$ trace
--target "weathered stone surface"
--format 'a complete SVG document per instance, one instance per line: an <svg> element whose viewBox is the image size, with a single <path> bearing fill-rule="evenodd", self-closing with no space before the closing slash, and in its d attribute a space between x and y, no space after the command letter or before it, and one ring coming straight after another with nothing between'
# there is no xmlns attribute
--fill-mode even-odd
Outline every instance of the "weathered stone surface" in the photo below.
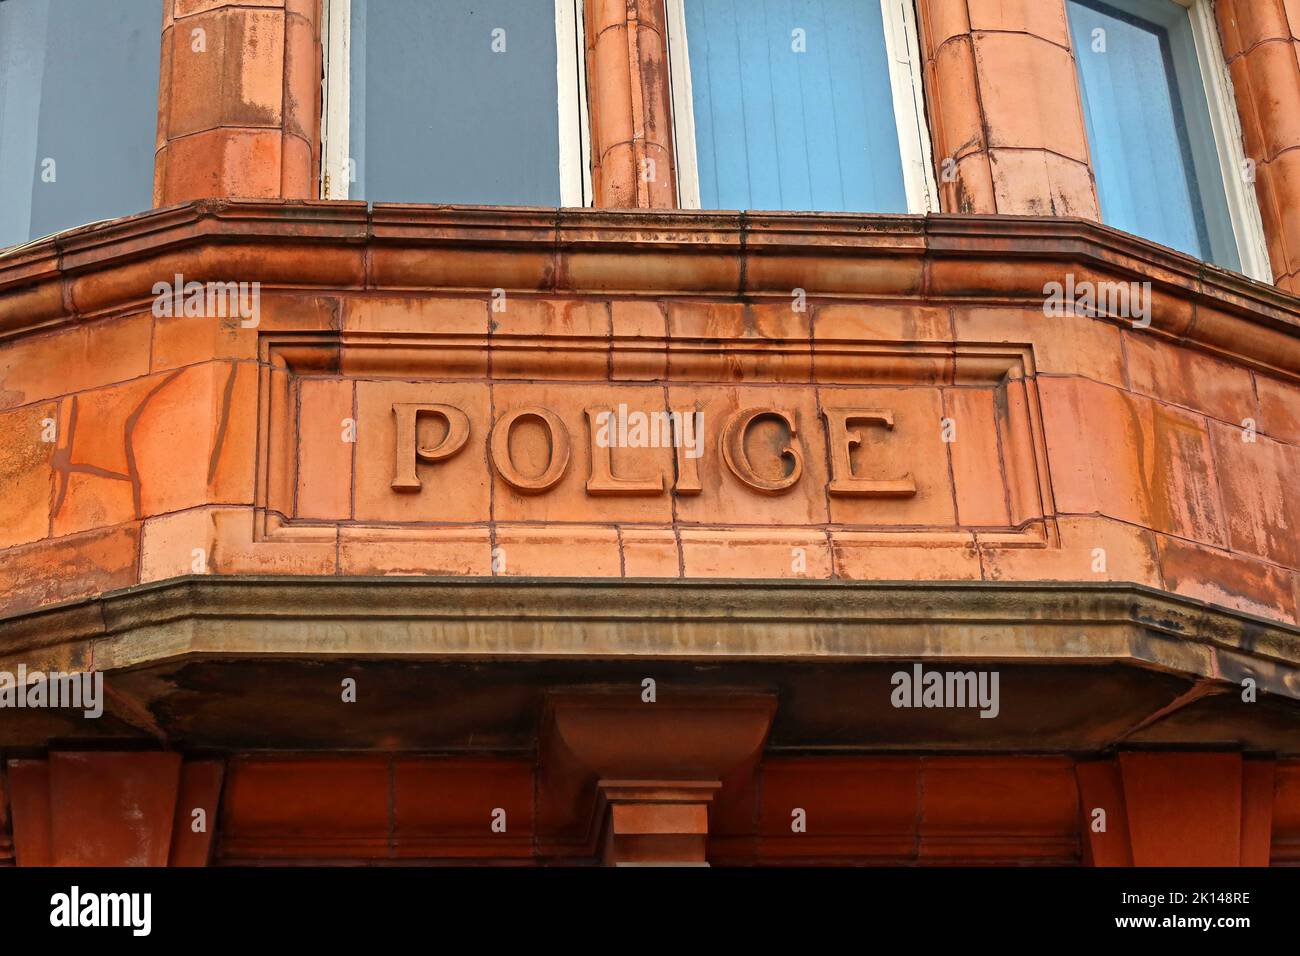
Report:
<svg viewBox="0 0 1300 956"><path fill-rule="evenodd" d="M1290 405L1300 361L1295 303L1258 287L1187 273L1184 261L1081 224L935 217L922 221L781 214L559 212L306 205L224 201L177 208L61 239L59 262L40 266L40 244L0 269L23 277L69 269L71 306L101 314L146 295L158 275L255 276L266 285L263 321L246 328L216 317L154 317L138 309L8 337L0 348L11 412L27 423L0 436L16 471L0 566L22 568L4 605L11 611L96 591L74 564L43 558L132 529L104 580L116 586L188 573L363 574L1132 582L1202 596L1281 621L1295 621L1300 534L1287 490L1297 448ZM1071 270L1095 280L1145 272L1161 281L1149 330L1080 315L1044 316L1041 286ZM648 415L703 412L703 440L687 455L669 423L650 448L624 437L604 448L591 415L623 408ZM48 457L31 459L30 424L53 417L58 437ZM465 414L464 443L440 450L449 433L438 404ZM419 406L411 447L399 447L396 405ZM794 308L784 273L804 267L806 309ZM414 465L417 486L395 487L399 459ZM834 413L874 415L832 430ZM739 439L727 429L746 415Z"/></svg>

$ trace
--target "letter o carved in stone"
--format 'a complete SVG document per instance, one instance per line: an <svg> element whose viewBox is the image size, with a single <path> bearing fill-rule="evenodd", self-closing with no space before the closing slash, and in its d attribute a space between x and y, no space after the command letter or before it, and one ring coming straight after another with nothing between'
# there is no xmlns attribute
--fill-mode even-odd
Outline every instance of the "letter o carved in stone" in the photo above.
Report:
<svg viewBox="0 0 1300 956"><path fill-rule="evenodd" d="M495 470L506 483L522 494L532 495L543 493L557 484L563 477L569 464L571 453L570 439L566 426L552 411L540 406L527 406L504 413L495 423L490 440L490 457ZM537 418L545 427L549 435L550 455L548 466L542 474L534 477L525 476L515 468L510 455L510 437L514 424L522 418Z"/></svg>

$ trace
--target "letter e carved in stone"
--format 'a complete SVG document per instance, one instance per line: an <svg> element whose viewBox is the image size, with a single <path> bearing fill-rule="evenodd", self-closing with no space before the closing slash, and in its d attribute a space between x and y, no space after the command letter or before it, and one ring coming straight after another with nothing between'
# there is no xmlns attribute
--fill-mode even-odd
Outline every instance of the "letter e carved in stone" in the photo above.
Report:
<svg viewBox="0 0 1300 956"><path fill-rule="evenodd" d="M824 408L831 468L831 479L828 490L831 495L847 497L910 497L916 495L916 485L909 472L900 478L881 480L864 478L853 474L851 455L852 449L863 442L862 433L850 427L856 424L871 424L893 429L893 412L883 409L861 408Z"/></svg>

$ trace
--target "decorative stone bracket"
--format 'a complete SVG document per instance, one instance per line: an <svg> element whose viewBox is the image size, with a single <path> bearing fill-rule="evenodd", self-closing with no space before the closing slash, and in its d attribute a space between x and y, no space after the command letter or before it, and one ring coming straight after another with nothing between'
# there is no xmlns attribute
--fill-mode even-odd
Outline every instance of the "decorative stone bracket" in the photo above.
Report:
<svg viewBox="0 0 1300 956"><path fill-rule="evenodd" d="M542 725L538 813L539 844L556 846L585 845L615 864L704 863L710 805L716 797L726 800L729 790L746 791L759 760L777 702L775 697L752 694L666 694L664 699L612 692L556 693L549 696Z"/></svg>

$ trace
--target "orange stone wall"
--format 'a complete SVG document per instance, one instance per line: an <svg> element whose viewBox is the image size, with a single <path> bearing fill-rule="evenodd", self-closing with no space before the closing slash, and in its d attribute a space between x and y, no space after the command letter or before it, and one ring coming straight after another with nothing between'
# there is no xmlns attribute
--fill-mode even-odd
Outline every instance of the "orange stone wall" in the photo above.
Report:
<svg viewBox="0 0 1300 956"><path fill-rule="evenodd" d="M974 757L773 757L765 760L753 791L711 813L706 857L717 865L867 864L1264 866L1300 863L1300 765L1219 754L1127 754L1112 760L1085 762L1054 756ZM180 760L175 754L58 753L45 760L16 760L7 771L17 812L18 865L102 865L126 858L155 865L420 861L557 862L538 848L536 770L529 759L490 757L244 755L222 763ZM220 805L220 832L193 833L188 808L202 808L215 820ZM506 832L492 833L483 822L504 811ZM1090 827L1095 808L1107 810L1104 833ZM808 831L791 832L793 811L802 810ZM136 801L134 814L121 812L127 798ZM422 798L432 791L441 795L435 805Z"/></svg>
<svg viewBox="0 0 1300 956"><path fill-rule="evenodd" d="M164 0L158 131L155 165L155 206L199 198L228 196L306 199L318 195L321 100L320 0Z"/></svg>
<svg viewBox="0 0 1300 956"><path fill-rule="evenodd" d="M50 269L73 311L7 340L0 350L0 411L6 422L0 572L12 611L187 573L442 574L1133 581L1288 622L1297 621L1300 505L1287 489L1300 461L1300 388L1295 377L1294 301L1248 299L1174 284L1155 295L1151 328L1100 318L1043 315L1041 281L1097 265L1026 261L1001 292L997 254L973 264L941 255L937 233L926 252L896 235L819 260L711 250L685 256L673 237L640 220L573 221L560 258L535 235L508 251L474 251L519 219L488 224L413 207L309 224L293 207L248 205L191 211L176 236L211 230L214 240L169 253L150 219L86 235L56 260L36 249L11 269ZM585 408L703 409L702 493L683 492L671 448L613 450L620 477L664 478L664 489L630 496L587 492L593 456ZM563 480L541 495L515 492L487 457L489 431L502 412L536 404L555 411L569 432L572 460ZM719 433L731 414L753 406L787 411L803 477L777 495L755 490L722 465ZM398 452L393 403L452 403L467 412L471 437L460 455L419 469L427 486L413 494L391 488ZM170 274L263 276L258 328L241 328L237 319L153 316L148 289ZM917 493L897 499L836 496L824 412L835 407L886 408L894 427L870 429L852 464L856 474L887 480L911 474ZM804 274L840 291L809 291L806 312L777 290ZM539 475L551 453L524 429L512 448ZM770 217L772 230L831 230L835 217ZM241 247L228 242L261 217L280 237ZM758 445L749 454L780 477L780 448ZM741 298L719 291L743 272L756 291ZM1024 249L1057 249L1059 242L1028 238ZM392 240L349 240L392 228ZM78 256L101 258L102 266L77 268ZM730 235L715 218L703 235ZM439 246L448 229L464 238Z"/></svg>
<svg viewBox="0 0 1300 956"><path fill-rule="evenodd" d="M1300 229L1300 9L1294 0L1219 0L1217 10L1278 283L1256 284L1100 226L1062 0L918 0L927 111L944 214L927 217L709 213L677 211L662 9L654 0L588 0L584 7L595 210L459 209L318 201L321 7L316 0L166 0L154 211L46 239L0 259L0 611L10 616L178 575L396 575L838 579L859 581L1132 582L1296 626L1300 618ZM1221 753L1109 756L772 758L708 829L709 857L736 862L813 860L822 855L882 862L1263 863L1300 861L1300 776L1294 764ZM532 858L536 765L516 758L230 756L225 767L180 755L92 753L11 758L0 776L0 864L16 845L20 862L151 862L475 856ZM617 477L664 480L662 492L595 494L587 408L701 409L706 417L697 495L671 448L612 451ZM528 406L553 412L571 439L568 471L542 494L519 493L492 462L490 435L501 414ZM403 454L394 404L450 404L465 413L469 438L455 457L417 464L418 492L391 486ZM1149 328L1118 318L1044 315L1043 284L1066 278L1153 283ZM157 282L259 282L259 319L154 314ZM802 472L790 489L758 489L724 462L724 424L752 407L780 411L794 431L765 422L743 447L770 482L790 447ZM862 448L837 449L826 413L845 408L887 410L892 427L865 426ZM474 843L487 786L521 826L499 845ZM846 459L850 478L913 481L915 494L875 497L834 493ZM190 840L177 807L217 805L224 791L223 826L209 841ZM528 422L511 449L537 474L558 451ZM151 814L127 833L122 787L147 778ZM786 841L795 790L825 840ZM1101 804L1122 822L1103 839L1090 835L1083 813ZM458 795L436 813L401 794L443 787ZM79 820L121 836L89 858ZM426 420L415 437L432 448L443 434ZM648 157L662 173L649 182L638 175Z"/></svg>
<svg viewBox="0 0 1300 956"><path fill-rule="evenodd" d="M917 0L926 103L942 209L947 212L1100 218L1063 0ZM207 197L310 198L319 195L321 0L163 0L162 67L154 202L159 205ZM584 5L594 204L599 207L672 208L676 193L663 6L658 0L592 0ZM1215 10L1244 133L1246 153L1256 164L1256 187L1276 283L1293 292L1300 254L1300 131L1294 118L1300 114L1300 13L1293 0L1217 0ZM209 53L194 52L195 30L203 30ZM656 176L648 180L642 174L644 159L655 160Z"/></svg>
<svg viewBox="0 0 1300 956"><path fill-rule="evenodd" d="M1098 202L1090 169L1087 138L1064 0L920 0L918 14L927 102L942 208L951 212L1070 216L1099 220Z"/></svg>
<svg viewBox="0 0 1300 956"><path fill-rule="evenodd" d="M960 175L944 185L944 208L959 213L1033 213L1045 218L1052 265L967 268L958 236L945 259L925 249L940 242L884 216L858 233L840 217L802 217L777 257L763 253L766 227L732 217L579 221L557 230L549 214L486 220L474 237L425 213L368 218L349 202L279 207L284 228L272 241L238 242L257 223L211 205L73 233L0 260L0 471L8 491L0 508L0 575L13 611L185 573L491 574L494 547L509 552L500 574L1131 580L1286 621L1297 620L1300 508L1287 490L1300 454L1300 365L1295 360L1296 300L1231 282L1184 257L1133 260L1123 241L1106 239L1078 275L1130 256L1124 278L1156 281L1152 328L1101 319L1044 317L1032 290L1068 272L1076 229L1058 216L1096 217L1063 2L921 1L918 12L936 165L953 158ZM288 201L314 195L319 157L320 7L316 0L169 0L163 6L157 200L239 196ZM590 466L584 405L630 399L636 404L700 402L712 423L759 401L794 413L806 475L793 492L756 494L718 466L716 432L709 434L705 494L598 497L581 490ZM670 119L660 4L599 0L585 5L588 81L598 205L661 210L673 204ZM555 408L575 438L572 474L547 495L517 496L465 453L443 469L463 484L454 496L395 494L382 473L393 464L391 404L438 392L470 406L475 455L502 408L534 399ZM1290 287L1298 229L1286 173L1300 149L1300 83L1293 3L1221 1L1218 9L1280 286ZM881 403L898 414L893 429L873 431L878 477L915 473L918 493L902 502L835 497L824 423L826 402ZM150 314L149 289L181 272L187 279L262 282L262 326ZM666 178L647 184L633 174L642 159L658 157ZM1034 225L1010 225L1028 244L1006 254L1033 259ZM358 420L356 444L337 438L347 418ZM444 389L399 384L412 377L446 381ZM524 237L528 245L502 258L497 245ZM670 477L667 450L645 466ZM942 420L956 424L957 442L939 439ZM573 252L545 248L553 236Z"/></svg>
<svg viewBox="0 0 1300 956"><path fill-rule="evenodd" d="M670 85L667 74L667 47L664 6L660 0L596 0L584 4L591 138L591 163L596 207L670 208L676 205L676 177L671 128Z"/></svg>
<svg viewBox="0 0 1300 956"><path fill-rule="evenodd" d="M1300 292L1300 5L1293 0L1218 0L1216 10L1224 51L1231 73L1248 156L1255 164L1256 188L1276 284L1289 291Z"/></svg>

